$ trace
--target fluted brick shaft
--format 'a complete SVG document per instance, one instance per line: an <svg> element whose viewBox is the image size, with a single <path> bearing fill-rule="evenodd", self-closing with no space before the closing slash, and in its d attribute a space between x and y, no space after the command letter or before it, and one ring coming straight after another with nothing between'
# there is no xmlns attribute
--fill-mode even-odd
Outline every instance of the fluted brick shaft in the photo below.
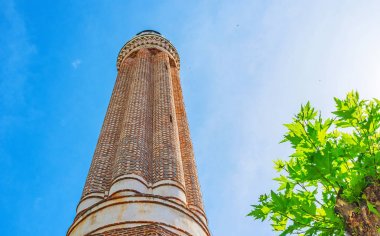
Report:
<svg viewBox="0 0 380 236"><path fill-rule="evenodd" d="M151 57L149 51L146 49L141 49L137 55L135 69L131 83L128 101L125 111L122 132L118 145L115 162L113 169L113 178L127 174L135 174L143 177L146 181L150 181L150 166L151 154L150 145L152 137L152 131L151 127L152 123L152 115L151 96L148 95L152 93L151 66Z"/></svg>
<svg viewBox="0 0 380 236"><path fill-rule="evenodd" d="M153 182L157 182L161 180L172 180L177 182L184 186L184 181L182 163L181 159L177 123L172 86L171 79L169 59L166 53L161 52L154 56L153 66L154 68L153 78L154 82L153 130Z"/></svg>
<svg viewBox="0 0 380 236"><path fill-rule="evenodd" d="M193 150L190 134L186 112L180 83L179 74L179 70L172 66L171 70L173 89L173 93L175 104L176 114L178 126L179 134L180 147L183 166L184 170L185 170L184 174L186 190L186 195L189 206L194 206L196 210L200 210L203 215L205 215L203 207L202 197L198 180L195 160Z"/></svg>
<svg viewBox="0 0 380 236"><path fill-rule="evenodd" d="M179 56L174 46L157 32L149 30L141 32L125 44L118 56L117 62L118 74L109 105L80 202L77 208L77 213L73 223L67 232L67 236L98 236L125 235L210 236L204 211L194 156L181 88L179 74Z"/></svg>
<svg viewBox="0 0 380 236"><path fill-rule="evenodd" d="M128 83L133 71L133 59L128 58L123 64L121 69L118 74L107 111L99 137L98 141L87 178L85 186L82 194L82 198L91 193L103 193L108 190L111 176L110 171L110 166L117 147L124 111L127 95Z"/></svg>

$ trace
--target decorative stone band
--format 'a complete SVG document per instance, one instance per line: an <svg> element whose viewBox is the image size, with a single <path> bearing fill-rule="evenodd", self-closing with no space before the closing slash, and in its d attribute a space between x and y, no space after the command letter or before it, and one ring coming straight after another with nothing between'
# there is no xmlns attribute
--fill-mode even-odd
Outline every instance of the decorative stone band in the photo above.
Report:
<svg viewBox="0 0 380 236"><path fill-rule="evenodd" d="M143 194L159 196L169 199L173 200L182 205L186 205L187 202L184 187L175 181L169 180L165 180L159 181L153 184L148 183L145 179L138 175L134 174L129 174L120 176L114 180L110 189L107 195L100 193L93 193L87 196L81 200L77 207L77 214L90 207L94 205L104 199L115 196L129 196L139 194ZM204 218L202 219L205 223Z"/></svg>
<svg viewBox="0 0 380 236"><path fill-rule="evenodd" d="M103 201L101 200L105 199L105 194L103 193L91 193L81 199L76 209L76 212L77 214L90 207L98 202Z"/></svg>
<svg viewBox="0 0 380 236"><path fill-rule="evenodd" d="M146 196L119 196L98 203L78 217L69 229L67 233L68 236L79 236L96 234L110 230L116 226L125 228L138 226L153 223L160 225L177 234L183 236L210 236L207 226L198 216L182 205L168 199Z"/></svg>
<svg viewBox="0 0 380 236"><path fill-rule="evenodd" d="M117 61L116 65L118 70L119 70L121 64L124 60L126 58L134 52L142 48L155 48L159 50L167 52L169 56L174 62L178 70L180 66L180 59L177 51L173 45L168 40L161 36L157 34L151 33L146 34L137 35L133 38L124 45L118 54Z"/></svg>
<svg viewBox="0 0 380 236"><path fill-rule="evenodd" d="M208 221L207 220L205 212L203 211L204 210L194 205L188 205L188 208L202 219L202 221L206 223L206 225Z"/></svg>
<svg viewBox="0 0 380 236"><path fill-rule="evenodd" d="M148 183L141 177L137 175L131 174L127 174L129 175L124 175L117 178L113 183L111 187L109 193L109 197L116 193L124 192L124 194L128 194L127 192L134 194L137 192L143 194L156 195L171 199L178 202L180 204L186 204L186 197L184 189L179 183L169 180L165 180L157 182L153 185Z"/></svg>

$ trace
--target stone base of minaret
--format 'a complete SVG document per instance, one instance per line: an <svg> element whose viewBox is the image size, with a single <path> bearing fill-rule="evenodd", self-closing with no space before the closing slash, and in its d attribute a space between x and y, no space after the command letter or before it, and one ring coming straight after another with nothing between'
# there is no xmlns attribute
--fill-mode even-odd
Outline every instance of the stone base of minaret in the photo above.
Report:
<svg viewBox="0 0 380 236"><path fill-rule="evenodd" d="M123 192L97 203L89 209L79 213L74 223L70 228L68 232L69 236L96 235L115 235L119 236L134 235L180 235L205 236L209 235L206 222L200 217L191 211L185 206L175 201L166 199L155 195L140 195L136 194L132 196L123 196Z"/></svg>
<svg viewBox="0 0 380 236"><path fill-rule="evenodd" d="M133 235L160 236L184 235L201 236L208 236L207 220L202 213L192 210L187 206L183 191L172 183L168 181L162 181L152 186L137 175L127 175L114 183L111 188L108 196L90 195L80 201L77 208L77 215L72 226L69 229L67 235L72 236L114 235L121 236Z"/></svg>

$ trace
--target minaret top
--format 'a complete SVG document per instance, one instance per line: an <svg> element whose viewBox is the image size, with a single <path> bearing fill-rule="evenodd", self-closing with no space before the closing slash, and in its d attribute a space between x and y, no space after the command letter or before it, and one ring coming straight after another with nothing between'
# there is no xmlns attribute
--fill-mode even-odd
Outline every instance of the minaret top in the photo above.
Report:
<svg viewBox="0 0 380 236"><path fill-rule="evenodd" d="M143 48L154 48L167 53L169 56L171 63L179 69L180 65L180 61L179 56L177 51L170 41L163 37L158 31L152 30L143 30L137 34L123 46L118 55L116 66L119 71L120 66L124 59L134 55L134 53Z"/></svg>
<svg viewBox="0 0 380 236"><path fill-rule="evenodd" d="M155 34L160 35L162 34L157 31L153 30L144 30L140 32L135 35L151 34Z"/></svg>

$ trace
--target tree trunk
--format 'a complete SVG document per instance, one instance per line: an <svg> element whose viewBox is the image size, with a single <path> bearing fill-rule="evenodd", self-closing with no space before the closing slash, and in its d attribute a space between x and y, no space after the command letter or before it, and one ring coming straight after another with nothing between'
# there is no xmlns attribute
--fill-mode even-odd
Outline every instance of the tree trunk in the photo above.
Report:
<svg viewBox="0 0 380 236"><path fill-rule="evenodd" d="M353 236L380 236L380 216L370 211L368 207L365 198L360 204L356 203L349 203L343 199L338 195L335 208L336 212L344 218L346 226L345 227L347 234ZM378 212L380 212L380 183L376 183L365 188L363 193L366 197L367 201L374 205Z"/></svg>

